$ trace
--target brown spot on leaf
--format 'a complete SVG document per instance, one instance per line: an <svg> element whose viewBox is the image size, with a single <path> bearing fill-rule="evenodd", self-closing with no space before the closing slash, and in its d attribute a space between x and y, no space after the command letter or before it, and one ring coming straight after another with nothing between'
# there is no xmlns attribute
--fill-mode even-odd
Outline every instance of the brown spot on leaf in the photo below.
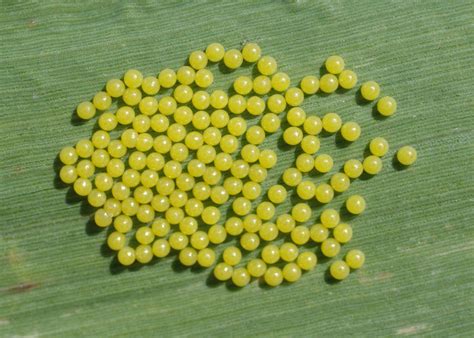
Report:
<svg viewBox="0 0 474 338"><path fill-rule="evenodd" d="M18 254L16 250L14 249L8 251L8 260L9 264L13 266L16 265L20 264L23 260L23 259L22 255Z"/></svg>
<svg viewBox="0 0 474 338"><path fill-rule="evenodd" d="M425 330L428 326L427 324L423 323L419 324L417 324L401 328L396 331L396 334L399 335L411 335L419 333L421 331Z"/></svg>
<svg viewBox="0 0 474 338"><path fill-rule="evenodd" d="M21 293L29 291L37 287L39 287L39 284L35 283L19 283L21 284L14 285L10 287L7 288L7 292L12 293Z"/></svg>
<svg viewBox="0 0 474 338"><path fill-rule="evenodd" d="M29 19L27 23L27 27L31 29L32 28L36 27L38 23L36 19Z"/></svg>
<svg viewBox="0 0 474 338"><path fill-rule="evenodd" d="M16 175L20 174L24 171L24 167L20 165L17 166L13 168L15 176Z"/></svg>
<svg viewBox="0 0 474 338"><path fill-rule="evenodd" d="M358 280L360 284L364 284L366 285L371 284L377 282L383 282L388 280L392 278L393 277L393 273L389 272L381 272L377 274L372 276L371 276L360 274L358 276Z"/></svg>

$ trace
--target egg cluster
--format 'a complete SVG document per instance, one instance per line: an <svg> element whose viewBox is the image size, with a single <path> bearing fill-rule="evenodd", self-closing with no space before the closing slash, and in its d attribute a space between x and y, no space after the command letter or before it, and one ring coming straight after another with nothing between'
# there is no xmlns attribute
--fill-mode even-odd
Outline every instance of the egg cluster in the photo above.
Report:
<svg viewBox="0 0 474 338"><path fill-rule="evenodd" d="M225 50L221 44L212 43L203 51L191 52L187 64L177 70L163 69L158 76L144 77L139 70L128 70L122 79L111 79L106 83L105 90L97 93L90 102L81 102L76 109L78 117L85 120L92 119L99 110L98 127L90 139L81 139L75 146L63 148L58 156L64 165L59 172L62 182L73 185L75 193L86 198L89 204L96 208L94 220L98 227L113 227L107 238L108 247L117 252L117 259L124 266L150 262L154 257L163 258L176 251L180 262L185 266L214 267L214 277L221 281L231 280L238 287L246 286L253 278L261 278L270 286L297 281L304 271L315 269L318 257L306 243L317 242L324 257L337 257L343 245L352 239L352 225L342 222L339 212L331 208L324 209L311 227L304 225L314 217L309 201L314 199L323 205L330 202L335 194L344 193L363 172L374 176L382 170L382 158L389 149L388 141L380 136L372 139L369 145L371 155L362 160L350 159L344 163L342 172L334 173L326 183L317 183L307 175L311 172L329 173L335 164L330 154L319 154L321 132L338 133L348 142L359 140L362 128L354 121L343 122L338 114L331 112L319 117L300 108L305 98L319 91L329 94L341 87L344 91L357 85L357 74L345 68L344 60L338 56L330 56L325 63L327 73L319 78L313 75L305 76L298 85L293 87L289 75L278 70L277 60L264 54L256 43L248 43L240 50L235 49ZM282 171L280 183L263 192L262 184L278 159L275 150L261 147L267 135L278 131L284 126L282 138L287 145L301 148L293 166ZM206 66L219 61L232 71L245 63L256 63L257 76L240 76L234 79L232 95L222 90L205 90L214 83L214 75ZM375 107L382 116L395 114L397 103L392 97L386 96L379 99L380 87L375 81L367 81L360 86L360 93L366 101L378 100ZM336 260L330 267L330 273L337 281L346 278L351 269L358 269L364 264L365 256L361 250L349 250L343 260ZM360 194L347 196L345 206L348 212L356 216L366 209L366 201ZM397 154L400 163L410 166L416 159L416 150L406 145ZM214 247L232 237L236 237L239 244L226 247L218 264ZM277 214L276 207L287 200L291 191L300 199L285 212ZM242 264L243 252L256 251L261 246L261 252ZM259 117L259 122L247 127L247 120ZM111 134L117 127L121 135L114 140ZM111 111L114 100L118 100L118 108ZM280 245L273 244L278 239L284 239ZM220 214L227 205L226 215ZM287 121L282 123L283 112Z"/></svg>

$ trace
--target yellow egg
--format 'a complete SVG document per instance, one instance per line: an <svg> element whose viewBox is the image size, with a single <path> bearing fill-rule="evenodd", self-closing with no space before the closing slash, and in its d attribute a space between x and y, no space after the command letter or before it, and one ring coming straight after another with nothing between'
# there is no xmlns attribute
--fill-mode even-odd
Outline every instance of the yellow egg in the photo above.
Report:
<svg viewBox="0 0 474 338"><path fill-rule="evenodd" d="M361 89L360 89L362 97L366 100L371 101L375 100L379 95L380 91L380 88L377 82L373 81L367 81L361 85Z"/></svg>
<svg viewBox="0 0 474 338"><path fill-rule="evenodd" d="M170 250L170 246L169 242L165 239L158 239L153 243L152 247L152 251L155 256L161 258L165 257L169 254Z"/></svg>
<svg viewBox="0 0 474 338"><path fill-rule="evenodd" d="M240 261L242 257L241 250L234 246L230 246L225 249L223 253L223 258L224 262L231 266L235 266L235 265L239 264Z"/></svg>
<svg viewBox="0 0 474 338"><path fill-rule="evenodd" d="M320 224L316 224L311 227L310 232L310 236L313 241L317 243L321 243L328 238L328 236L329 232L327 228Z"/></svg>
<svg viewBox="0 0 474 338"><path fill-rule="evenodd" d="M213 272L216 279L220 281L225 281L231 279L233 274L233 267L223 262L216 265Z"/></svg>
<svg viewBox="0 0 474 338"><path fill-rule="evenodd" d="M317 263L317 256L312 252L306 251L308 252L301 252L297 258L297 265L302 269L306 271L309 271L314 269Z"/></svg>
<svg viewBox="0 0 474 338"><path fill-rule="evenodd" d="M340 244L335 239L331 238L329 238L322 242L321 247L321 251L325 257L334 257L339 253L340 249Z"/></svg>
<svg viewBox="0 0 474 338"><path fill-rule="evenodd" d="M416 149L410 146L404 146L397 151L397 158L400 163L407 166L412 164L416 161L417 157L417 153Z"/></svg>
<svg viewBox="0 0 474 338"><path fill-rule="evenodd" d="M297 259L299 252L298 248L295 244L287 242L281 245L279 249L281 259L287 262L291 262Z"/></svg>
<svg viewBox="0 0 474 338"><path fill-rule="evenodd" d="M171 69L166 69L162 70L159 74L158 79L161 86L165 88L170 88L174 86L176 82L177 78L176 73Z"/></svg>
<svg viewBox="0 0 474 338"><path fill-rule="evenodd" d="M148 263L152 260L153 256L153 252L151 246L147 245L139 245L135 250L136 260L140 263L144 264Z"/></svg>
<svg viewBox="0 0 474 338"><path fill-rule="evenodd" d="M357 83L357 74L351 70L343 70L339 75L338 80L340 87L341 87L345 89L350 89L354 87Z"/></svg>
<svg viewBox="0 0 474 338"><path fill-rule="evenodd" d="M363 252L359 250L351 250L346 254L345 261L350 268L354 269L358 269L362 267L365 261L365 256Z"/></svg>
<svg viewBox="0 0 474 338"><path fill-rule="evenodd" d="M341 135L346 141L353 142L355 141L360 137L361 131L360 125L355 122L350 121L343 124L341 128Z"/></svg>
<svg viewBox="0 0 474 338"><path fill-rule="evenodd" d="M331 177L330 182L330 184L333 189L337 192L342 192L346 191L349 187L351 182L350 183L350 179L346 174L342 173L336 173Z"/></svg>
<svg viewBox="0 0 474 338"><path fill-rule="evenodd" d="M366 157L363 162L363 167L365 172L371 175L375 175L379 173L382 169L383 164L380 158L376 156L372 155L371 155L367 157Z"/></svg>
<svg viewBox="0 0 474 338"><path fill-rule="evenodd" d="M243 57L241 52L235 49L231 49L227 51L226 51L224 55L224 64L230 69L236 69L240 67L242 65L243 61Z"/></svg>
<svg viewBox="0 0 474 338"><path fill-rule="evenodd" d="M304 93L310 95L315 94L319 89L319 79L315 76L308 75L310 76L305 76L301 81L300 86Z"/></svg>
<svg viewBox="0 0 474 338"><path fill-rule="evenodd" d="M273 57L269 56L264 56L259 59L259 60L257 64L258 71L263 75L269 76L276 72L277 68L277 63L275 59Z"/></svg>
<svg viewBox="0 0 474 338"><path fill-rule="evenodd" d="M362 196L358 195L351 195L346 201L346 207L349 212L356 215L361 213L365 210L366 206L366 202L364 198Z"/></svg>
<svg viewBox="0 0 474 338"><path fill-rule="evenodd" d="M340 220L340 216L338 212L334 209L329 208L324 210L323 211L320 217L322 225L326 227L327 228L333 228L337 226L339 224Z"/></svg>
<svg viewBox="0 0 474 338"><path fill-rule="evenodd" d="M250 281L250 275L246 268L236 268L238 269L234 269L232 276L232 281L235 286L239 287L243 287L247 285Z"/></svg>
<svg viewBox="0 0 474 338"><path fill-rule="evenodd" d="M350 241L352 237L352 232L353 234L352 228L349 224L343 223L340 224L334 228L333 235L336 240L340 243L346 243Z"/></svg>
<svg viewBox="0 0 474 338"><path fill-rule="evenodd" d="M246 233L241 236L240 240L240 244L242 248L248 251L252 251L258 248L258 247L260 243L260 239L258 235L253 233Z"/></svg>
<svg viewBox="0 0 474 338"><path fill-rule="evenodd" d="M236 78L233 84L233 87L236 92L241 95L246 95L250 93L252 91L253 87L253 83L251 78L246 76L241 76L237 78Z"/></svg>
<svg viewBox="0 0 474 338"><path fill-rule="evenodd" d="M117 257L119 262L124 266L128 266L132 265L135 261L136 260L135 251L133 248L129 247L123 247L118 253Z"/></svg>
<svg viewBox="0 0 474 338"><path fill-rule="evenodd" d="M247 270L251 276L258 278L264 275L266 271L267 267L266 263L262 260L257 258L258 259L251 259L247 265Z"/></svg>
<svg viewBox="0 0 474 338"><path fill-rule="evenodd" d="M287 90L290 84L290 78L286 73L280 72L273 75L271 81L273 89L280 92L283 92Z"/></svg>
<svg viewBox="0 0 474 338"><path fill-rule="evenodd" d="M290 88L286 91L285 95L285 99L288 105L293 106L297 106L301 105L304 99L304 94L302 90L298 88L294 87L295 88Z"/></svg>
<svg viewBox="0 0 474 338"><path fill-rule="evenodd" d="M363 166L361 162L355 159L351 159L347 161L346 161L344 165L344 173L349 177L353 179L357 178L362 174L363 170Z"/></svg>
<svg viewBox="0 0 474 338"><path fill-rule="evenodd" d="M333 262L330 267L330 272L331 276L337 280L341 280L346 279L350 272L350 270L349 266L343 261L340 260Z"/></svg>
<svg viewBox="0 0 474 338"><path fill-rule="evenodd" d="M242 50L242 55L244 60L251 63L255 62L259 60L261 56L261 48L255 43L246 43Z"/></svg>
<svg viewBox="0 0 474 338"><path fill-rule="evenodd" d="M324 130L330 133L334 133L338 131L341 127L342 123L342 121L339 115L335 113L328 113L323 117L322 122L322 126Z"/></svg>
<svg viewBox="0 0 474 338"><path fill-rule="evenodd" d="M191 67L197 70L202 69L206 67L208 61L207 57L205 53L201 51L195 51L190 54L188 61L191 66Z"/></svg>
<svg viewBox="0 0 474 338"><path fill-rule="evenodd" d="M203 267L207 268L213 265L215 261L215 254L214 250L209 248L205 248L205 249L199 251L197 257L197 261L200 266Z"/></svg>
<svg viewBox="0 0 474 338"><path fill-rule="evenodd" d="M331 93L335 92L338 87L339 84L338 79L335 75L331 74L325 74L320 78L319 82L319 86L321 90L325 93Z"/></svg>
<svg viewBox="0 0 474 338"><path fill-rule="evenodd" d="M305 120L303 126L304 131L308 134L311 135L317 135L322 131L323 125L321 119L317 116L308 116Z"/></svg>
<svg viewBox="0 0 474 338"><path fill-rule="evenodd" d="M225 50L223 46L219 43L212 43L207 46L206 51L206 55L209 61L214 62L218 62L223 59L225 52Z"/></svg>
<svg viewBox="0 0 474 338"><path fill-rule="evenodd" d="M394 114L396 112L397 108L397 103L394 98L393 98L389 96L385 96L378 100L377 105L377 109L380 114L384 116L390 116Z"/></svg>
<svg viewBox="0 0 474 338"><path fill-rule="evenodd" d="M185 266L191 266L195 264L197 260L197 252L194 248L186 247L179 252L178 258L181 263Z"/></svg>
<svg viewBox="0 0 474 338"><path fill-rule="evenodd" d="M381 137L376 137L370 141L369 148L371 153L376 156L381 157L385 155L388 151L389 149L389 145L386 139Z"/></svg>
<svg viewBox="0 0 474 338"><path fill-rule="evenodd" d="M295 282L300 279L302 272L301 273L301 268L295 263L289 263L284 266L284 267L282 271L283 277L287 282Z"/></svg>
<svg viewBox="0 0 474 338"><path fill-rule="evenodd" d="M282 270L276 267L269 267L266 271L264 275L264 279L266 283L270 286L277 286L281 284L283 280L283 275Z"/></svg>
<svg viewBox="0 0 474 338"><path fill-rule="evenodd" d="M335 55L333 55L328 58L325 62L325 66L328 72L333 74L337 74L341 73L344 69L345 63L341 56Z"/></svg>
<svg viewBox="0 0 474 338"><path fill-rule="evenodd" d="M260 95L264 95L271 91L272 86L270 77L265 76L261 75L256 77L255 77L253 81L253 90L256 94Z"/></svg>

